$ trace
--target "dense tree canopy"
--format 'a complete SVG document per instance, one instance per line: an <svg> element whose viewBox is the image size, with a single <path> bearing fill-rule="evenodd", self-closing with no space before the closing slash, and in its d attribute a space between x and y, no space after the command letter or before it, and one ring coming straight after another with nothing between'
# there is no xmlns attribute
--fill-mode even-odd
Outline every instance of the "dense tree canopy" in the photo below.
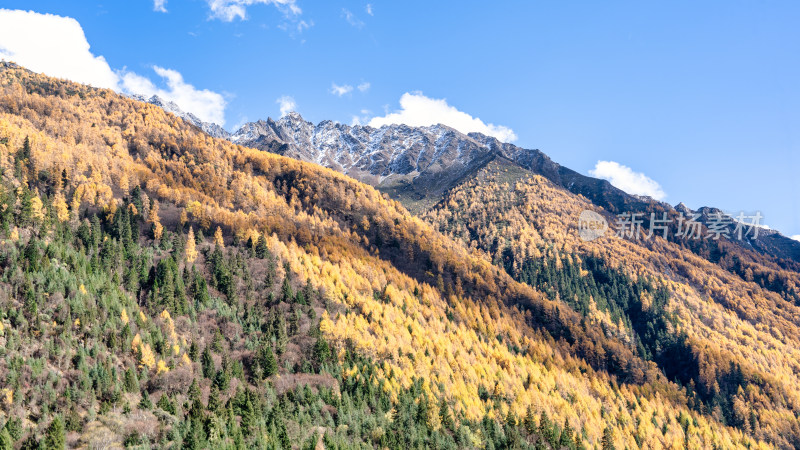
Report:
<svg viewBox="0 0 800 450"><path fill-rule="evenodd" d="M677 287L644 273L609 272L590 261L577 261L563 245L540 260L550 265L571 257L570 271L594 270L595 287L530 280L541 271L529 258L519 259L523 272L507 271L503 263L442 234L375 190L330 170L211 138L161 109L98 90L4 65L0 70L0 317L1 443L11 441L26 448L41 445L230 448L328 447L570 448L655 446L722 447L768 445L752 437L757 432L692 406L692 394L668 379L652 359L659 353L631 315L648 303L663 309L665 288L673 299ZM784 424L781 408L770 416L746 397L757 384L732 381L745 389L739 407L759 430ZM575 293L579 301L562 301L557 292ZM742 377L758 374L742 364ZM661 328L655 328L651 340L659 343ZM770 432L758 433L782 445ZM595 295L594 306L580 299ZM613 290L630 299L624 305Z"/></svg>

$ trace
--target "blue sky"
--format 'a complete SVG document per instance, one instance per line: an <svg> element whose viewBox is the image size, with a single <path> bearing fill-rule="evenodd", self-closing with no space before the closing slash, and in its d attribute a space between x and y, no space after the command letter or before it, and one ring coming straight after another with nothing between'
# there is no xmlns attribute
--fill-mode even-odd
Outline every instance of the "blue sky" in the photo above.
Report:
<svg viewBox="0 0 800 450"><path fill-rule="evenodd" d="M223 119L228 130L246 121L280 116L279 97L290 97L305 119L366 123L401 109L400 98L420 100L416 108L398 116L407 119L461 113L458 120L479 120L488 129L526 148L539 148L563 165L588 175L599 161L613 161L635 172L595 172L637 185L637 172L655 181L671 205L682 201L694 208L710 204L733 212L763 212L764 222L788 235L800 235L800 27L800 5L796 2L716 1L546 2L418 2L281 0L280 5L264 0L167 0L161 9L152 0L91 2L4 1L0 7L75 18L94 57L102 56L113 74L129 87L143 86L174 94L183 108ZM36 30L36 40L60 39L58 26ZM0 48L9 51L26 44L0 32ZM153 68L181 80L172 87Z"/></svg>

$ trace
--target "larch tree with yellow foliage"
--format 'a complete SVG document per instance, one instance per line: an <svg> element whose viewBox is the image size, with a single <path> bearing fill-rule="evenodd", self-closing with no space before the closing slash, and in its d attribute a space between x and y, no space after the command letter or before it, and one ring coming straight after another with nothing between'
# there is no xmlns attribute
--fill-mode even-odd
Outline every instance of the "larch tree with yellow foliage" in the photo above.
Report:
<svg viewBox="0 0 800 450"><path fill-rule="evenodd" d="M215 231L214 238L215 245L219 247L220 248L224 248L224 240L222 231L221 227L218 226Z"/></svg>
<svg viewBox="0 0 800 450"><path fill-rule="evenodd" d="M56 215L57 220L62 223L68 221L70 218L70 213L68 208L67 203L62 193L58 192L54 198L52 206Z"/></svg>
<svg viewBox="0 0 800 450"><path fill-rule="evenodd" d="M190 226L187 236L187 239L185 249L185 259L187 263L193 263L196 259L198 255L198 252L196 248L195 236L192 227Z"/></svg>

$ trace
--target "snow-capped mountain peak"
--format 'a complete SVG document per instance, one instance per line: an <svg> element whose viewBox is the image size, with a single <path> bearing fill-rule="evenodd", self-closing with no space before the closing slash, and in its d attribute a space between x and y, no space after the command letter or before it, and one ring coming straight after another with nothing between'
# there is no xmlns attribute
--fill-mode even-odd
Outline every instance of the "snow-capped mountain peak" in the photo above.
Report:
<svg viewBox="0 0 800 450"><path fill-rule="evenodd" d="M156 95L149 97L137 94L133 94L128 97L139 101L152 104L161 108L167 112L175 115L200 128L206 133L213 137L226 139L230 139L230 133L219 125L215 123L205 122L193 114L182 110L179 105L172 101L166 100Z"/></svg>

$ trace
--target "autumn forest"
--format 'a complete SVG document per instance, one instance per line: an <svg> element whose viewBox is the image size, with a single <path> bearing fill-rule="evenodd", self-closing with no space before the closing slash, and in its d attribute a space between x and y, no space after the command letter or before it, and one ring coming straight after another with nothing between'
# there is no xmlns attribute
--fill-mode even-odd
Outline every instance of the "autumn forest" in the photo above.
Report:
<svg viewBox="0 0 800 450"><path fill-rule="evenodd" d="M725 242L703 247L659 238L637 241L604 237L588 243L580 239L574 221L585 208L612 217L607 210L503 158L489 162L416 216L386 194L328 168L217 139L160 108L101 89L39 75L7 62L0 69L0 433L0 449L111 448L534 448L538 449L709 448L796 448L800 446L800 275L798 264Z"/></svg>

